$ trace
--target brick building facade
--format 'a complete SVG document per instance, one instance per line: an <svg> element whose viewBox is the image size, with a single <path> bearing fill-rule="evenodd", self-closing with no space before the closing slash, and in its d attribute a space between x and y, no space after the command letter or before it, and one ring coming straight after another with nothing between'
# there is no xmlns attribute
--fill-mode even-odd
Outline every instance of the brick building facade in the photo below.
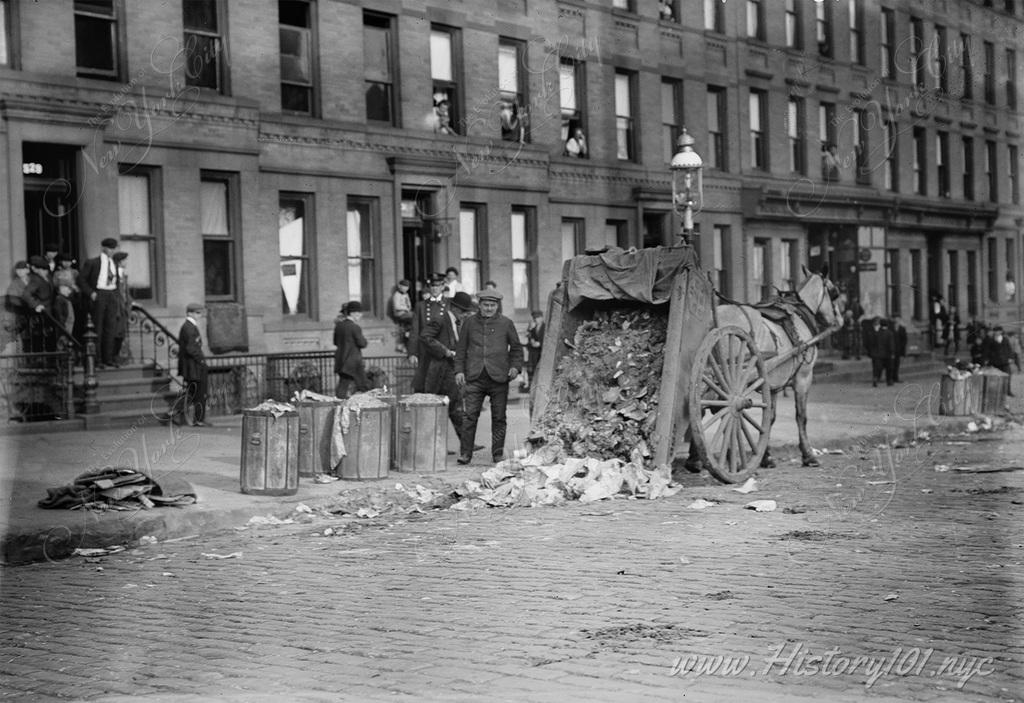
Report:
<svg viewBox="0 0 1024 703"><path fill-rule="evenodd" d="M1021 261L1020 165L1022 8L1012 1L811 0L606 0L186 0L156 4L131 0L36 2L0 0L0 226L11 234L0 253L4 270L52 240L81 259L96 254L101 238L119 237L137 300L173 328L190 299L222 304L244 319L250 351L286 351L330 347L330 331L340 303L358 297L373 312L363 319L375 354L391 349L385 302L396 280L456 266L471 291L492 278L509 296L504 310L522 324L547 299L566 257L591 247L672 244L678 231L667 164L684 124L705 161L697 247L721 291L746 301L799 280L800 265L830 263L839 281L873 314L900 314L918 329L927 324L928 293L939 292L970 317L1019 325ZM566 147L578 127L586 149Z"/></svg>

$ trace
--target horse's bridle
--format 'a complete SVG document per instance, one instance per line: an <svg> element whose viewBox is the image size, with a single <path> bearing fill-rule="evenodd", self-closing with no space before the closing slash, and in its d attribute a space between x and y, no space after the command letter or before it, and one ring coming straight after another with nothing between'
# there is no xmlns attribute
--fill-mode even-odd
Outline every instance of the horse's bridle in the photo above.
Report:
<svg viewBox="0 0 1024 703"><path fill-rule="evenodd" d="M837 316L838 324L835 322L829 323L820 310L827 294L829 298L835 314L835 302L838 298L840 294L837 288L828 281L823 274L818 273L822 280L823 284L823 288L821 298L817 304L815 314L823 324L824 328L836 328L840 327L842 323L841 316Z"/></svg>

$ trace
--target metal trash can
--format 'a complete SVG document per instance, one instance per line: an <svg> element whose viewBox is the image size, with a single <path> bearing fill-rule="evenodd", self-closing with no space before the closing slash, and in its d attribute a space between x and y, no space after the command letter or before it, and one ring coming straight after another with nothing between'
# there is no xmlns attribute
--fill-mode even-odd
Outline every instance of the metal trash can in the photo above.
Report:
<svg viewBox="0 0 1024 703"><path fill-rule="evenodd" d="M378 398L369 404L363 404L356 409L344 405L338 412L348 412L348 423L346 428L343 421L342 432L346 453L340 464L340 478L362 480L384 478L388 476L392 454L392 406Z"/></svg>
<svg viewBox="0 0 1024 703"><path fill-rule="evenodd" d="M982 405L983 385L983 378L978 374L972 374L966 377L954 379L948 375L943 375L940 379L940 400L939 411L940 415L957 416L967 416L979 413Z"/></svg>
<svg viewBox="0 0 1024 703"><path fill-rule="evenodd" d="M999 369L986 367L976 374L981 378L983 386L980 413L999 413L1005 410L1010 376Z"/></svg>
<svg viewBox="0 0 1024 703"><path fill-rule="evenodd" d="M396 439L396 451L395 464L396 470L404 472L433 472L445 470L447 466L448 416L448 397L428 394L415 394L408 396L399 397L397 404L395 433Z"/></svg>
<svg viewBox="0 0 1024 703"><path fill-rule="evenodd" d="M241 492L247 494L279 496L296 494L298 487L299 415L297 411L288 411L276 416L271 411L245 410L243 414L241 438L241 465L240 476Z"/></svg>
<svg viewBox="0 0 1024 703"><path fill-rule="evenodd" d="M332 473L334 467L331 464L331 445L335 411L341 407L344 401L340 399L336 401L291 401L298 411L298 477L311 477L323 473Z"/></svg>

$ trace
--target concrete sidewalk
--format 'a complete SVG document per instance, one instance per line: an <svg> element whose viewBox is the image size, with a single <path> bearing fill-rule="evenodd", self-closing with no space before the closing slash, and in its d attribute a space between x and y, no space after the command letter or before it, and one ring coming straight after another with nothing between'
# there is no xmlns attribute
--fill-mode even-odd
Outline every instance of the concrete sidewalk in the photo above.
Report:
<svg viewBox="0 0 1024 703"><path fill-rule="evenodd" d="M300 502L314 507L352 498L361 491L371 493L398 482L438 487L477 477L487 466L488 450L477 451L475 463L459 467L450 455L447 471L433 474L392 473L388 478L372 481L338 481L322 485L302 478L296 495L279 497L245 495L240 492L240 452L242 415L212 418L214 425L206 428L165 427L145 416L129 428L37 434L23 433L0 435L0 456L6 457L0 470L0 552L6 564L63 558L79 548L130 544L147 535L162 541L242 527L254 516L288 516ZM968 418L938 416L938 375L942 367L937 362L934 374L920 381L908 380L898 386L873 388L869 381L835 383L823 372L810 392L808 433L813 446L838 448L864 436L891 437L938 426L964 427ZM188 507L97 513L89 511L47 510L36 507L49 488L63 486L88 469L107 465L137 467L158 479L171 473L192 483L199 501ZM770 436L773 450L797 443L792 392L789 397L778 396L777 420ZM509 407L508 447L522 444L529 431L528 399L515 393ZM1011 412L1024 413L1019 379L1015 378ZM485 411L478 429L477 443L485 444L490 432L489 417ZM835 377L854 368L836 361ZM454 434L450 432L449 447L455 448Z"/></svg>

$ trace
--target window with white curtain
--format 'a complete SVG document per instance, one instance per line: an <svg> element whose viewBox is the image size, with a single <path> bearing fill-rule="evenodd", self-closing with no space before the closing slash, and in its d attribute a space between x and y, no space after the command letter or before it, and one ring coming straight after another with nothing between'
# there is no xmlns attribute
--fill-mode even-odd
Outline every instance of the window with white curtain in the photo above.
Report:
<svg viewBox="0 0 1024 703"><path fill-rule="evenodd" d="M203 243L205 292L207 300L235 300L237 289L237 270L235 233L233 229L235 203L233 198L237 175L203 171L200 190L200 224Z"/></svg>
<svg viewBox="0 0 1024 703"><path fill-rule="evenodd" d="M471 295L477 293L481 287L483 264L480 254L482 239L480 229L481 221L485 219L482 214L484 206L463 204L460 210L459 229L461 282L464 290Z"/></svg>
<svg viewBox="0 0 1024 703"><path fill-rule="evenodd" d="M378 205L376 198L349 197L348 201L346 227L348 290L348 301L361 301L364 311L379 314L376 291L377 271L374 243L379 237Z"/></svg>
<svg viewBox="0 0 1024 703"><path fill-rule="evenodd" d="M0 66L12 66L12 56L11 26L10 15L10 0L0 0Z"/></svg>
<svg viewBox="0 0 1024 703"><path fill-rule="evenodd" d="M535 257L534 246L535 238L531 230L533 226L532 208L520 207L513 207L510 218L512 262L513 296L513 307L518 310L527 310L532 308L532 290L535 277L533 270Z"/></svg>
<svg viewBox="0 0 1024 703"><path fill-rule="evenodd" d="M586 247L585 240L585 226L583 218L562 218L561 230L562 250L562 261L570 259L584 251Z"/></svg>
<svg viewBox="0 0 1024 703"><path fill-rule="evenodd" d="M430 62L434 107L437 118L437 130L443 133L452 134L461 132L459 80L457 67L458 37L457 31L448 27L432 26L430 34Z"/></svg>
<svg viewBox="0 0 1024 703"><path fill-rule="evenodd" d="M526 84L521 67L526 65L526 43L516 40L501 38L499 42L498 60L499 118L502 140L524 143L528 141Z"/></svg>
<svg viewBox="0 0 1024 703"><path fill-rule="evenodd" d="M633 109L633 86L635 73L622 71L617 71L615 75L615 100L617 143L617 157L621 160L636 160L636 144L635 123L632 115Z"/></svg>
<svg viewBox="0 0 1024 703"><path fill-rule="evenodd" d="M161 219L159 215L159 169L147 167L135 167L130 170L126 167L118 177L119 249L129 254L124 263L130 293L133 299L140 301L156 301L158 297L157 279L159 273L156 268L159 259L158 248L161 243Z"/></svg>
<svg viewBox="0 0 1024 703"><path fill-rule="evenodd" d="M281 107L283 111L312 115L316 113L315 74L315 39L314 4L306 0L282 0L278 4L279 26L281 89Z"/></svg>
<svg viewBox="0 0 1024 703"><path fill-rule="evenodd" d="M297 316L312 317L311 272L309 249L315 239L311 234L312 226L308 216L314 211L312 204L313 195L307 194L296 194L282 193L279 198L279 208L278 213L281 296L282 313L286 316Z"/></svg>

